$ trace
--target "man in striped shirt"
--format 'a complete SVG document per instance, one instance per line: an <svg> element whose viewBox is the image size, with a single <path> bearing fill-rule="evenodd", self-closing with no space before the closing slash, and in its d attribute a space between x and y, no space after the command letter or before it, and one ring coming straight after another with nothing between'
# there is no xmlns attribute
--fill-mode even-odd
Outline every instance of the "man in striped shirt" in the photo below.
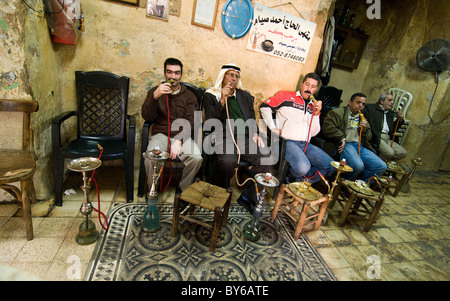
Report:
<svg viewBox="0 0 450 301"><path fill-rule="evenodd" d="M286 160L289 164L288 181L301 181L307 179L312 183L319 181L321 179L319 173L324 177L328 177L334 172L334 168L329 163L334 160L326 153L318 147L309 143L311 137L317 135L320 129L319 117L323 102L314 100L312 96L318 89L320 78L317 74L312 73L308 73L303 80L299 91L295 92L281 91L264 102L260 108L261 115L271 132L286 139L286 152L285 156ZM273 120L272 114L276 112L276 120Z"/></svg>

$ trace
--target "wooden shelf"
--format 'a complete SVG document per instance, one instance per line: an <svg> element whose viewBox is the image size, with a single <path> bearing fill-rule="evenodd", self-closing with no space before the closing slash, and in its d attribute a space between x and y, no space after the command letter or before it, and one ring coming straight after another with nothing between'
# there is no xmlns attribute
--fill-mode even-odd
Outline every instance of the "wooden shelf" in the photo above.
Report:
<svg viewBox="0 0 450 301"><path fill-rule="evenodd" d="M346 26L340 25L336 25L336 29L337 35L340 35L340 38L343 39L343 43L338 46L336 52L333 57L333 65L345 68L351 70L357 69L358 66L366 45L369 36L351 28Z"/></svg>

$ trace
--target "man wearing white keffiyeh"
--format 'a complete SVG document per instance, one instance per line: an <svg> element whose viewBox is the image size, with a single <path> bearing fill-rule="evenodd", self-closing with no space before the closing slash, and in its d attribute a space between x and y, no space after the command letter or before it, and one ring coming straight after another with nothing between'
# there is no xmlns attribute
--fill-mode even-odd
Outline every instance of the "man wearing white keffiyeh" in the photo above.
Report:
<svg viewBox="0 0 450 301"><path fill-rule="evenodd" d="M261 151L265 146L263 141L259 135L257 129L253 104L255 99L251 94L243 90L243 86L241 80L241 69L235 64L230 64L223 65L214 86L206 91L203 98L206 119L205 124L210 120L218 121L222 126L222 130L213 132L214 140L210 143L214 144L214 152L217 157L217 162L215 173L214 184L224 187L229 187L230 180L233 176L238 160L250 162L251 167L249 170L249 176L252 177L258 173L263 173L270 172L271 166L269 165L261 164L262 159L270 156L269 151ZM248 181L245 185L242 193L237 202L242 205L252 214L256 203L256 191L254 182ZM263 187L257 187L261 192Z"/></svg>

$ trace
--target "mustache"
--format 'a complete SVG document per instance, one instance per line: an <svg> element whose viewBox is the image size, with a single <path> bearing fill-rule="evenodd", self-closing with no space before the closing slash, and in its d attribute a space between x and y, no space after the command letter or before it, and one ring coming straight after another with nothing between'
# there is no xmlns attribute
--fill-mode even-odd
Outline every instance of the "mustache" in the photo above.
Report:
<svg viewBox="0 0 450 301"><path fill-rule="evenodd" d="M304 93L308 94L308 99L307 97L308 101L310 99L312 94L311 91L307 90L305 90Z"/></svg>

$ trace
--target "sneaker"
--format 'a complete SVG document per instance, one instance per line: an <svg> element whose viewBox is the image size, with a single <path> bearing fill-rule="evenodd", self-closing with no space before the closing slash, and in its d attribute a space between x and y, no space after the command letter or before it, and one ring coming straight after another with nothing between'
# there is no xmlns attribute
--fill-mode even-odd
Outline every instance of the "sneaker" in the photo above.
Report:
<svg viewBox="0 0 450 301"><path fill-rule="evenodd" d="M244 199L241 194L241 196L238 198L237 203L239 204L245 208L251 214L255 213L254 212L255 207L253 203L247 200L244 200Z"/></svg>

